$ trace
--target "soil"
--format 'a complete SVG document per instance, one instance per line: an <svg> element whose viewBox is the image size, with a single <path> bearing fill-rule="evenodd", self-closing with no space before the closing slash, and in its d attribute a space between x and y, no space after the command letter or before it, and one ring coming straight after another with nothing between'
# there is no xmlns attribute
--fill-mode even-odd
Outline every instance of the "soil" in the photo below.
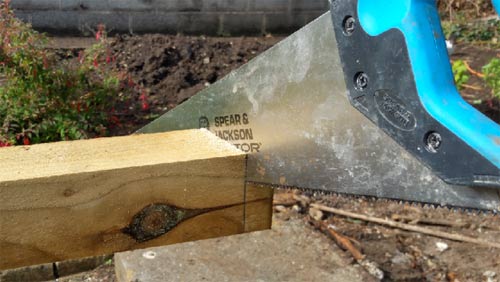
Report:
<svg viewBox="0 0 500 282"><path fill-rule="evenodd" d="M338 233L351 239L354 244L370 261L375 262L385 275L384 281L500 281L500 250L469 243L457 242L429 236L414 232L409 232L340 216L336 216L324 213L323 220ZM492 242L497 242L500 235L500 217L497 215L456 210L431 206L427 206L361 197L350 197L338 195L314 195L295 190L278 190L274 197L275 211L281 220L287 220L291 218L302 218L307 225L312 220L308 212L309 202L318 203L335 208L375 217L393 219L404 217L406 222L426 228L483 239ZM444 246L440 251L438 245Z"/></svg>
<svg viewBox="0 0 500 282"><path fill-rule="evenodd" d="M120 71L126 71L130 76L133 82L139 85L147 95L149 104L149 116L142 113L135 113L136 120L130 124L130 120L126 121L124 128L114 128L112 135L119 135L131 133L153 119L187 100L201 90L223 77L231 71L244 64L282 39L281 37L249 37L227 38L177 36L153 34L153 35L134 36L120 35L113 38L111 45L112 52L116 58L116 63L113 68Z"/></svg>
<svg viewBox="0 0 500 282"><path fill-rule="evenodd" d="M150 108L146 111L137 112L123 117L122 126L112 129L112 135L121 135L131 133L161 114L175 107L201 90L251 59L283 38L278 37L218 38L157 35L145 35L143 36L119 36L114 38L111 45L116 61L111 67L115 69L128 72L132 80L147 92ZM385 273L385 281L500 281L500 250L467 243L462 243L394 229L337 216L329 216L325 218L340 234L352 238L358 248ZM448 210L441 208L426 208L381 200L330 195L305 195L312 201L322 203L339 208L389 219L396 214L415 219L439 219L454 223L464 223L461 227L439 226L429 226L432 228L481 238L497 242L500 235L500 217L487 214L479 214ZM474 69L478 70L494 56L499 56L498 51L463 45L457 46L453 59L466 59ZM302 205L299 200L286 205L277 204L275 211L279 220L285 221L292 217L303 219L305 224L310 225L307 205ZM115 281L109 264L94 271L60 281ZM469 83L480 90L465 89L462 93L467 100L487 99L487 89L478 78L472 77ZM492 118L500 122L500 113L494 110L499 103L492 105L483 104L479 108ZM277 190L276 201L303 193L299 191ZM442 251L438 250L437 243L444 243L448 248Z"/></svg>

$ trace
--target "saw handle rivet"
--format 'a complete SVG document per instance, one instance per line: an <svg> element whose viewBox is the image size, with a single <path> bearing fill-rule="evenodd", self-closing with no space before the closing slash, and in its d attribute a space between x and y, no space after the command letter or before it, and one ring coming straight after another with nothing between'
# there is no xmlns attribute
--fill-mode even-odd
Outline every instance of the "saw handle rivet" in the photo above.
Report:
<svg viewBox="0 0 500 282"><path fill-rule="evenodd" d="M358 72L354 77L354 85L356 90L361 91L367 88L368 86L369 78L367 74L363 72Z"/></svg>
<svg viewBox="0 0 500 282"><path fill-rule="evenodd" d="M426 134L425 140L426 146L425 146L427 150L428 151L432 153L437 153L438 149L441 147L442 143L442 136L437 132L431 131Z"/></svg>
<svg viewBox="0 0 500 282"><path fill-rule="evenodd" d="M343 21L343 27L344 35L349 36L353 34L356 28L356 21L354 17L350 16L346 16Z"/></svg>

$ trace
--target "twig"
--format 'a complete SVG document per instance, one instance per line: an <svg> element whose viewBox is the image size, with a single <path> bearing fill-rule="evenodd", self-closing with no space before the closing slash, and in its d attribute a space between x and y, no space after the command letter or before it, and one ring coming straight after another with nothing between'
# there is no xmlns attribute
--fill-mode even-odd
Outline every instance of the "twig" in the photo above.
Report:
<svg viewBox="0 0 500 282"><path fill-rule="evenodd" d="M380 280L384 279L384 271L380 270L376 264L368 259L367 259L365 255L351 243L350 238L340 234L328 226L326 222L322 221L322 222L314 220L313 218L309 218L309 221L317 228L324 232L329 234L341 248L347 250L352 256L358 264L362 266L365 270L373 276Z"/></svg>
<svg viewBox="0 0 500 282"><path fill-rule="evenodd" d="M468 223L458 223L445 220L436 219L428 218L415 218L408 216L393 214L391 217L392 220L399 221L403 221L410 222L413 224L424 224L428 225L445 226L460 228L462 228L470 226L470 224Z"/></svg>
<svg viewBox="0 0 500 282"><path fill-rule="evenodd" d="M480 91L484 90L483 89L483 88L476 86L465 84L460 85L464 88L475 90Z"/></svg>
<svg viewBox="0 0 500 282"><path fill-rule="evenodd" d="M467 70L472 74L480 78L484 78L485 75L483 73L476 71L470 67L471 66L467 63L469 62L463 61L465 66L466 66Z"/></svg>
<svg viewBox="0 0 500 282"><path fill-rule="evenodd" d="M337 243L340 247L348 251L352 255L354 259L358 261L364 259L365 257L351 242L348 238L340 234L331 228L328 227L324 221L323 223L321 223L320 227L322 231L328 233Z"/></svg>
<svg viewBox="0 0 500 282"><path fill-rule="evenodd" d="M475 238L470 237L458 234L454 234L440 231L402 223L391 220L368 216L356 213L346 211L317 204L313 204L310 206L323 211L361 220L375 223L405 230L424 234L432 236L451 240L456 241L472 243L484 246L498 248L500 249L500 243L490 242L481 239Z"/></svg>

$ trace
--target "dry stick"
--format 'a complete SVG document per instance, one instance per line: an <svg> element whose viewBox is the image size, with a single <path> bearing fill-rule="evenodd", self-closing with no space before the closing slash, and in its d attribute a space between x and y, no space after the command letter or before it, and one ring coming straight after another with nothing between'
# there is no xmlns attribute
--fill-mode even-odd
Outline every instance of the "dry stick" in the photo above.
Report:
<svg viewBox="0 0 500 282"><path fill-rule="evenodd" d="M328 225L324 222L317 221L310 217L310 222L317 228L326 233L330 234L336 242L340 247L347 250L351 254L358 264L362 266L369 274L381 280L384 278L384 273L378 267L375 263L369 260L364 256L360 250L355 247L347 236L339 234L334 230L328 227Z"/></svg>
<svg viewBox="0 0 500 282"><path fill-rule="evenodd" d="M480 78L484 78L485 75L483 73L476 71L470 67L470 65L465 61L464 60L464 64L469 72L474 75Z"/></svg>
<svg viewBox="0 0 500 282"><path fill-rule="evenodd" d="M321 223L321 228L324 232L328 232L335 240L341 247L349 251L354 258L358 261L364 259L364 255L356 248L346 236L340 234L334 230L330 228L324 223Z"/></svg>
<svg viewBox="0 0 500 282"><path fill-rule="evenodd" d="M500 248L500 243L490 242L483 240L462 235L439 231L403 223L398 222L386 219L368 216L356 213L346 211L317 204L313 204L310 206L323 211L369 222L377 223L383 225L424 234L437 237L451 240L456 241L472 243L489 247Z"/></svg>
<svg viewBox="0 0 500 282"><path fill-rule="evenodd" d="M462 87L465 88L479 91L482 90L483 90L483 88L476 86L466 84L462 84Z"/></svg>
<svg viewBox="0 0 500 282"><path fill-rule="evenodd" d="M463 228L471 225L468 223L459 223L445 220L428 218L416 218L408 216L393 214L390 219L397 221L402 221L400 220L411 222L415 224L435 225L442 226L448 226L450 227Z"/></svg>

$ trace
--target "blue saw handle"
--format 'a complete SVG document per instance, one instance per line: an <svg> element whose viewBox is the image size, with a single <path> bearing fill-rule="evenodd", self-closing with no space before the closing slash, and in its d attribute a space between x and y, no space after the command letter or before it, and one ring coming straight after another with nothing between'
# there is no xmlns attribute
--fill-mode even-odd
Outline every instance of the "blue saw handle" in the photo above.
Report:
<svg viewBox="0 0 500 282"><path fill-rule="evenodd" d="M408 51L419 98L425 109L431 116L493 164L500 169L500 126L474 108L462 99L455 85L453 75L437 8L436 0L359 0L357 9L360 23L364 30L371 36L377 36L393 28L399 29L404 35L408 47ZM500 0L492 0L497 12L500 7Z"/></svg>

